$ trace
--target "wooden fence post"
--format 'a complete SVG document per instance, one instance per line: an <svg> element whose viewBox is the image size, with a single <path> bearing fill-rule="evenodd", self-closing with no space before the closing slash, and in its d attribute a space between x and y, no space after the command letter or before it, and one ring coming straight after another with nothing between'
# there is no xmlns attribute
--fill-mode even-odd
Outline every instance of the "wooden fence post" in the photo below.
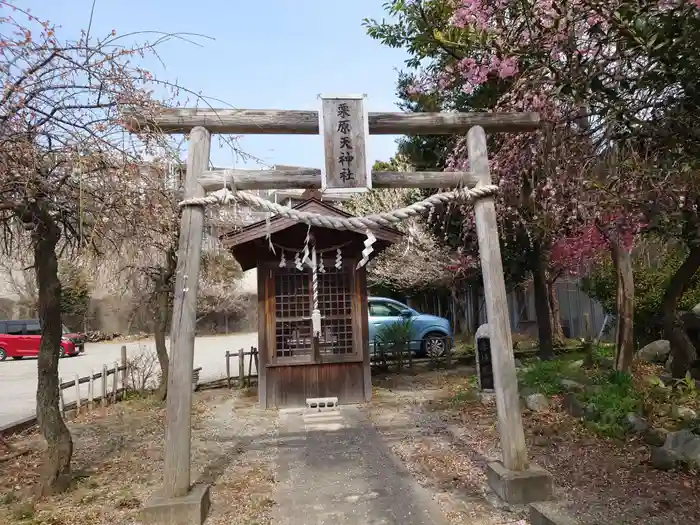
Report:
<svg viewBox="0 0 700 525"><path fill-rule="evenodd" d="M80 386L79 379L80 379L78 374L76 374L75 377L76 400L76 414L80 414L81 408L81 399Z"/></svg>
<svg viewBox="0 0 700 525"><path fill-rule="evenodd" d="M91 370L89 379L88 388L88 407L90 411L94 408L94 372L95 371Z"/></svg>
<svg viewBox="0 0 700 525"><path fill-rule="evenodd" d="M239 388L243 388L245 385L245 365L244 361L245 357L245 353L243 348L238 350L239 368Z"/></svg>
<svg viewBox="0 0 700 525"><path fill-rule="evenodd" d="M507 305L507 300L499 241L497 220L494 196L475 200L474 207L488 322L490 333L499 432L503 453L503 464L508 470L521 471L528 469L528 460L520 407L520 402ZM471 170L478 178L479 182L477 187L492 184L488 163L487 147L484 129L478 125L470 129L467 135L468 154Z"/></svg>
<svg viewBox="0 0 700 525"><path fill-rule="evenodd" d="M186 206L181 215L179 245L174 293L167 397L163 497L174 498L185 496L189 491L191 480L191 436L192 382L197 296L205 213L204 206ZM202 127L194 127L190 133L188 146L186 175L184 185L184 198L203 197L205 193L197 178L208 168L211 140L210 132Z"/></svg>
<svg viewBox="0 0 700 525"><path fill-rule="evenodd" d="M253 358L254 348L252 345L250 348L250 354L249 358L248 369L247 380L248 386L251 386L252 382L252 372Z"/></svg>
<svg viewBox="0 0 700 525"><path fill-rule="evenodd" d="M227 349L225 356L226 356L226 370L227 388L230 389L231 387L230 363L230 358L231 354Z"/></svg>
<svg viewBox="0 0 700 525"><path fill-rule="evenodd" d="M108 403L107 394L107 381L108 377L107 372L107 366L103 364L102 370L102 374L101 381L102 379L101 390L101 404L103 408L107 408L106 407Z"/></svg>
<svg viewBox="0 0 700 525"><path fill-rule="evenodd" d="M62 379L60 377L59 379L59 408L62 416L65 416L65 402L63 388L61 388L62 383Z"/></svg>
<svg viewBox="0 0 700 525"><path fill-rule="evenodd" d="M118 386L118 382L119 366L117 361L115 361L114 364L114 372L112 386L112 393L113 403L117 403Z"/></svg>
<svg viewBox="0 0 700 525"><path fill-rule="evenodd" d="M123 367L122 376L122 387L126 392L127 388L128 379L127 370L127 348L124 344L121 348L121 366Z"/></svg>

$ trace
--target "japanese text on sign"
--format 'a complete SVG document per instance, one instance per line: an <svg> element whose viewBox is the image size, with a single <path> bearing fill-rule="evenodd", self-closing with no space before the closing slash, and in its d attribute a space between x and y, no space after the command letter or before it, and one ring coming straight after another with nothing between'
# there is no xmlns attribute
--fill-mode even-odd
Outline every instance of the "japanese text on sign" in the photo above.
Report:
<svg viewBox="0 0 700 525"><path fill-rule="evenodd" d="M337 107L338 126L337 130L340 134L339 142L340 152L338 156L338 162L341 166L340 177L343 182L354 180L355 176L351 167L354 157L352 153L351 123L349 119L350 115L350 110L347 102L340 102Z"/></svg>
<svg viewBox="0 0 700 525"><path fill-rule="evenodd" d="M326 156L325 169L325 183L327 189L363 189L369 187L365 148L366 138L366 115L364 111L363 98L322 98L322 114L325 152Z"/></svg>

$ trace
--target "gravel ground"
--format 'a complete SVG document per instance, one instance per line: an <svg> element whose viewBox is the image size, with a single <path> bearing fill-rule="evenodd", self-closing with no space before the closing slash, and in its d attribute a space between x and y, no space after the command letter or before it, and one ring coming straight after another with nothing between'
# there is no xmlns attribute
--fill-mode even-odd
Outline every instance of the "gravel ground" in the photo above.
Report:
<svg viewBox="0 0 700 525"><path fill-rule="evenodd" d="M17 361L9 359L0 363L0 382L6 395L6 402L0 403L0 427L35 415L37 372L35 359L24 359ZM137 341L119 342L87 343L85 352L77 357L64 358L59 361L59 374L63 381L69 381L75 378L76 374L82 377L93 373L99 373L105 364L111 369L120 358L121 346L126 345L129 359L141 353L155 353L153 339ZM227 350L236 351L240 348L250 349L251 346L257 346L257 332L219 336L197 337L195 343L194 367L202 367L200 382L225 377L225 354ZM64 391L66 402L74 401L76 397L75 388ZM88 385L84 383L81 387L81 398L88 398ZM237 361L232 364L232 370L237 373L238 368ZM95 384L96 392L101 392L101 384Z"/></svg>

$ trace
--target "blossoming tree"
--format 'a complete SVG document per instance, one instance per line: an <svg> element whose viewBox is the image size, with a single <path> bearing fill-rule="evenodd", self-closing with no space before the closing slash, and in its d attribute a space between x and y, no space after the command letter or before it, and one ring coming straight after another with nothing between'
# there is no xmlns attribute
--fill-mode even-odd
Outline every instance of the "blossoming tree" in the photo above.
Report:
<svg viewBox="0 0 700 525"><path fill-rule="evenodd" d="M30 231L38 293L38 313L43 328L38 359L37 417L40 430L48 445L45 477L42 485L43 493L66 489L70 481L71 436L60 414L58 403L58 349L62 333L61 286L58 276L58 253L70 249L106 250L118 243L134 216L153 218L156 223L168 206L168 201L149 201L148 183L139 169L145 156L165 140L155 134L130 134L124 131L121 115L121 106L134 104L149 112L160 105L151 97L154 86L169 87L138 66L136 60L177 35L158 35L156 42L130 46L114 32L97 37L85 30L76 40L58 39L56 26L8 0L0 0L0 15L3 25L0 54L3 88L0 99L0 217L7 251L12 250L13 234L19 226Z"/></svg>
<svg viewBox="0 0 700 525"><path fill-rule="evenodd" d="M661 215L658 201L668 204L662 211L669 212L669 199L659 199L662 180L679 169L670 168L668 155L661 154L659 136L681 138L685 165L692 164L690 153L697 119L693 117L697 83L691 83L691 69L679 66L681 54L691 68L697 65L698 10L696 1L635 2L622 0L603 3L591 0L513 2L509 0L393 1L387 7L399 22L368 22L370 34L390 45L406 47L413 55L409 65L419 69L413 89L414 96L438 97L447 107L467 103L471 108L538 110L550 124L542 132L525 136L508 136L494 141L492 162L501 187L500 210L505 243L524 238L532 251L530 263L536 292L541 345L547 355L550 336L546 325L545 270L564 238L578 239L595 224L617 260L619 283L619 319L631 318L631 281L629 232L635 233ZM650 169L643 170L643 177L627 168L629 154L641 151L653 158L664 157L664 168L657 177L649 177ZM631 360L632 328L623 324L618 341L627 357L617 360L624 369ZM468 161L462 145L457 142L448 164L462 169ZM677 347L689 348L676 327ZM676 188L689 185L678 177L672 177ZM667 194L674 194L673 185L664 184ZM668 314L669 333L676 316ZM670 292L668 306L672 306L674 294ZM684 125L668 125L679 119ZM651 193L657 197L649 207Z"/></svg>

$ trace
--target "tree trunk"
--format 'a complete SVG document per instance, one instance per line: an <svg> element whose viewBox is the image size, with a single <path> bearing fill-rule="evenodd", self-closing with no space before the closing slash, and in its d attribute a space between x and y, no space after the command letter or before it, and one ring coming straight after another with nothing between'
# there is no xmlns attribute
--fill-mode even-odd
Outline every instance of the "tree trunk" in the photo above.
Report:
<svg viewBox="0 0 700 525"><path fill-rule="evenodd" d="M671 372L674 378L683 378L690 366L697 358L696 351L677 312L678 304L696 271L700 268L700 246L696 245L691 250L687 258L672 277L665 291L662 303L663 326L666 339L670 341L671 347Z"/></svg>
<svg viewBox="0 0 700 525"><path fill-rule="evenodd" d="M615 371L630 372L634 354L634 328L633 324L634 314L634 281L631 252L621 245L618 238L611 235L608 239L611 247L611 253L617 279L616 304L617 320L616 337Z"/></svg>
<svg viewBox="0 0 700 525"><path fill-rule="evenodd" d="M62 335L61 294L61 285L58 275L58 262L55 250L60 236L60 230L48 212L37 204L32 214L34 221L33 243L34 255L34 266L38 288L38 308L42 331L37 364L38 373L36 405L37 419L40 431L47 443L46 460L40 491L42 496L66 490L71 483L71 460L73 445L71 435L61 415L59 408L59 389L58 366L60 344Z"/></svg>
<svg viewBox="0 0 700 525"><path fill-rule="evenodd" d="M169 320L171 297L173 293L173 277L177 266L176 251L174 247L171 247L166 254L166 264L164 268L161 268L155 284L156 306L154 329L154 335L156 347L156 351L161 371L161 377L159 386L156 395L162 401L166 400L167 392L169 361L165 339Z"/></svg>
<svg viewBox="0 0 700 525"><path fill-rule="evenodd" d="M463 307L458 299L459 289L457 285L453 284L450 290L451 294L451 305L453 334L457 335L463 333L462 324L463 314L462 316Z"/></svg>
<svg viewBox="0 0 700 525"><path fill-rule="evenodd" d="M159 286L156 290L156 309L154 323L154 333L156 352L160 367L161 373L159 386L156 392L157 398L162 401L166 400L167 392L169 361L166 345L166 335L169 312L169 290L163 286Z"/></svg>
<svg viewBox="0 0 700 525"><path fill-rule="evenodd" d="M554 356L553 345L553 338L550 313L549 298L546 275L546 267L540 252L537 250L534 268L532 272L533 276L533 286L535 310L538 328L539 350L538 356L544 360L550 359Z"/></svg>
<svg viewBox="0 0 700 525"><path fill-rule="evenodd" d="M552 331L553 346L559 347L563 347L565 338L562 324L561 324L559 304L556 289L555 282L547 282L547 293L550 311L550 320Z"/></svg>

